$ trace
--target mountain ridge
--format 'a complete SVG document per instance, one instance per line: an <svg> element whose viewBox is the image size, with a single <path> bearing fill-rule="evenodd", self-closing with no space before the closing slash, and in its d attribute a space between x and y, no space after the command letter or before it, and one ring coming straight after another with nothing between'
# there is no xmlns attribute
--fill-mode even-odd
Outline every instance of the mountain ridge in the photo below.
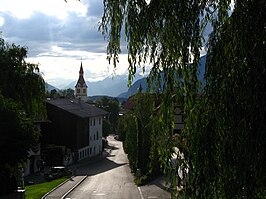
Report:
<svg viewBox="0 0 266 199"><path fill-rule="evenodd" d="M136 74L133 83L131 87L128 87L128 75L119 75L112 77L107 77L104 79L99 81L93 82L86 81L86 83L88 87L88 97L97 96L106 96L122 98L127 98L132 95L133 95L137 92L141 85L142 89L142 93L147 91L147 76L141 76L140 74ZM203 83L203 86L205 84L204 75L205 71L206 55L203 55L200 60L200 64L198 68L198 76L199 80ZM77 80L71 82L66 86L62 89L59 89L52 85L48 83L46 83L47 90L50 91L54 89L58 90L62 90L70 88L75 90L75 87Z"/></svg>
<svg viewBox="0 0 266 199"><path fill-rule="evenodd" d="M145 77L143 78L138 80L125 92L123 92L116 97L123 98L127 98L133 95L137 92L141 85L142 91L142 92L146 92L147 90L148 85L147 84L147 78ZM203 55L200 59L200 61L198 69L198 78L202 83L204 86L205 82L204 76L205 72L206 56L207 55Z"/></svg>
<svg viewBox="0 0 266 199"><path fill-rule="evenodd" d="M94 82L86 81L86 83L88 87L88 96L91 96L104 95L112 97L116 97L123 92L127 92L128 88L128 76L126 75L116 75L118 76L111 77L107 77L102 80ZM77 80L71 82L61 89L61 90L68 89L68 88L75 89L75 87ZM136 74L133 82L135 82L143 78L143 76L139 74Z"/></svg>

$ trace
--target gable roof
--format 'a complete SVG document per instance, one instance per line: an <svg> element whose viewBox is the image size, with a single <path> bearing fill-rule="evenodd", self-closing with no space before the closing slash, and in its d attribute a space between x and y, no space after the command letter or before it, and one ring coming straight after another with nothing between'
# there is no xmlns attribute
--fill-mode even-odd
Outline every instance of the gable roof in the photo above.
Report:
<svg viewBox="0 0 266 199"><path fill-rule="evenodd" d="M61 99L50 99L46 100L46 103L50 104L59 108L70 113L82 118L85 118L99 116L103 116L107 114L108 114L108 112L93 105L86 103L81 100L77 99L63 99L59 98Z"/></svg>
<svg viewBox="0 0 266 199"><path fill-rule="evenodd" d="M86 87L87 89L87 86L83 76L79 76L79 78L75 86L75 88L78 87Z"/></svg>

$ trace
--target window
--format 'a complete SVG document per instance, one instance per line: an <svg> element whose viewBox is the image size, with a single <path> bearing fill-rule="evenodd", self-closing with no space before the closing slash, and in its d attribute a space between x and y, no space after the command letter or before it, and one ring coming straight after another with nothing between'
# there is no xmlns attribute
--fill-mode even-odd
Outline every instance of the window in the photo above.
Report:
<svg viewBox="0 0 266 199"><path fill-rule="evenodd" d="M94 135L94 141L95 139L95 133Z"/></svg>
<svg viewBox="0 0 266 199"><path fill-rule="evenodd" d="M84 95L86 93L86 89L84 87L83 91Z"/></svg>
<svg viewBox="0 0 266 199"><path fill-rule="evenodd" d="M80 93L80 89L77 89L77 93Z"/></svg>
<svg viewBox="0 0 266 199"><path fill-rule="evenodd" d="M94 119L94 127L95 125L95 117Z"/></svg>
<svg viewBox="0 0 266 199"><path fill-rule="evenodd" d="M99 118L99 125L101 125L101 118Z"/></svg>
<svg viewBox="0 0 266 199"><path fill-rule="evenodd" d="M97 132L96 139L98 140L99 139L98 130Z"/></svg>

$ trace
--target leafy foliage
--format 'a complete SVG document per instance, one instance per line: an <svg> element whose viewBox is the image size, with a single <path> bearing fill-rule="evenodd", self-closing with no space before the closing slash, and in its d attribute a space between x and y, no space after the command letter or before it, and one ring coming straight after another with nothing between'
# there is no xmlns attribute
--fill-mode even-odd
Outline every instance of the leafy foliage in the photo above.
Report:
<svg viewBox="0 0 266 199"><path fill-rule="evenodd" d="M137 170L138 154L137 128L137 125L135 119L137 119L131 116L133 115L126 115L119 119L119 123L120 129L121 130L126 133L125 141L123 142L123 146L125 153L127 153L130 165L131 170L134 172L138 171Z"/></svg>
<svg viewBox="0 0 266 199"><path fill-rule="evenodd" d="M17 46L14 44L10 45L0 38L0 90L3 96L9 97L22 104L26 112L33 117L40 119L40 118L45 117L45 107L43 101L45 94L45 85L43 79L39 73L39 69L37 65L25 62L25 59L27 55L27 49L24 47Z"/></svg>
<svg viewBox="0 0 266 199"><path fill-rule="evenodd" d="M266 33L264 29L266 22L262 20L265 7L265 2L251 2L247 4L237 4L234 12L222 27L219 34L214 32L210 40L210 49L207 60L208 64L206 75L207 86L200 102L196 105L193 113L188 120L187 131L187 136L189 140L189 152L194 172L191 172L192 183L197 185L196 189L201 197L212 196L227 198L257 198L257 194L261 193L265 188L266 177L264 176L266 163L265 143L266 143L265 125L263 121L265 117L265 94L261 91L265 90L265 73L261 72L265 69L265 48ZM245 27L238 28L240 22L245 23ZM191 127L192 121L199 121ZM254 16L255 9L257 14ZM193 155L190 151L194 151ZM222 62L223 59L227 60Z"/></svg>
<svg viewBox="0 0 266 199"><path fill-rule="evenodd" d="M139 92L135 96L131 97L133 105L133 110L123 116L119 120L118 128L119 138L123 141L124 145L124 149L128 156L130 162L131 170L135 173L138 181L140 185L144 179L146 182L148 178L158 174L160 171L158 156L157 146L158 146L157 140L156 133L158 129L153 128L158 124L154 118L154 113L156 106L156 97L151 95L145 94Z"/></svg>
<svg viewBox="0 0 266 199"><path fill-rule="evenodd" d="M23 108L17 104L14 100L4 98L0 93L0 123L1 135L0 148L1 154L0 163L0 167L6 164L10 166L14 166L18 163L21 163L26 160L28 153L29 148L37 142L39 134L35 129L33 122L30 118L28 118Z"/></svg>
<svg viewBox="0 0 266 199"><path fill-rule="evenodd" d="M231 0L201 0L197 1L177 0L167 1L153 0L149 1L143 0L130 1L126 0L104 0L104 13L100 27L101 32L108 36L107 58L116 65L120 51L120 39L122 28L125 27L125 37L128 44L129 76L129 82L131 82L137 67L144 67L147 63L153 66L150 76L150 82L156 80L163 98L157 118L160 131L158 133L158 152L165 172L172 176L173 197L177 197L176 182L178 175L173 174L173 170L177 171L180 165L176 164L174 168L169 162L174 147L178 147L187 162L188 176L185 188L185 197L196 198L256 198L265 193L266 144L265 123L265 71L266 5L264 0L252 0L234 1L233 10L229 11ZM203 38L204 29L207 24L211 24L213 29L207 42L206 84L199 97L198 93L200 89L196 73L200 55L200 49L206 42ZM173 106L176 101L183 105L186 119L183 131L179 138L174 139L172 134L173 122ZM163 79L160 72L164 73Z"/></svg>
<svg viewBox="0 0 266 199"><path fill-rule="evenodd" d="M63 97L68 98L74 98L74 90L70 88L62 90L60 92Z"/></svg>
<svg viewBox="0 0 266 199"><path fill-rule="evenodd" d="M0 165L1 167L7 165L13 167L22 162L26 159L30 148L32 146L38 141L39 134L35 129L34 120L42 119L45 115L44 96L45 95L44 82L39 72L38 66L33 64L27 63L25 60L27 53L27 48L18 46L14 44L10 45L0 38L0 124L1 140L0 144L1 152Z"/></svg>
<svg viewBox="0 0 266 199"><path fill-rule="evenodd" d="M53 98L66 98L71 99L75 97L74 94L74 90L70 88L66 89L60 90L57 91L56 89L54 89L49 92L48 90L46 93L46 97Z"/></svg>
<svg viewBox="0 0 266 199"><path fill-rule="evenodd" d="M112 134L112 128L110 122L108 120L104 119L103 122L102 126L103 130L103 132L102 136L105 137L106 137L110 134Z"/></svg>
<svg viewBox="0 0 266 199"><path fill-rule="evenodd" d="M119 109L119 103L117 99L107 98L109 97L104 97L100 100L96 101L96 103L97 107L101 108L106 111L109 112L108 119L109 122L111 126L111 132L114 133L116 132L118 119L120 107ZM105 127L107 127L108 123L107 122ZM107 129L106 129L107 131L109 130Z"/></svg>

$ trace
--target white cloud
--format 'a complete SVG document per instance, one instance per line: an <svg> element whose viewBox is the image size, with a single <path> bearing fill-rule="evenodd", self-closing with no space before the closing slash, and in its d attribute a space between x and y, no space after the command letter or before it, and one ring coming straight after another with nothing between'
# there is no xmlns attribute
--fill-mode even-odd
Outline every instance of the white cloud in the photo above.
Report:
<svg viewBox="0 0 266 199"><path fill-rule="evenodd" d="M5 40L10 43L28 47L28 61L34 63L39 63L41 71L44 75L45 80L53 81L57 84L76 79L78 74L81 57L83 60L84 70L88 71L86 78L89 80L94 80L102 79L113 72L113 68L109 66L106 57L106 42L103 37L98 31L98 23L103 11L102 1L96 0L84 0L80 1L74 0L68 0L67 3L63 0L28 0L24 1L18 0L0 0L0 29ZM116 70L117 75L127 70L127 58L121 58L121 65L125 66Z"/></svg>
<svg viewBox="0 0 266 199"><path fill-rule="evenodd" d="M4 23L5 21L3 17L0 16L0 28Z"/></svg>
<svg viewBox="0 0 266 199"><path fill-rule="evenodd" d="M107 76L114 74L118 75L127 73L128 65L128 61L126 52L125 42L121 42L123 53L119 57L119 63L116 70L110 65L106 59L106 47L107 43L98 31L98 24L103 12L103 3L99 0L67 0L67 4L64 0L0 0L0 33L2 30L2 36L9 44L14 43L17 45L28 47L28 56L27 61L40 64L39 66L45 80L59 87L76 79L77 81L81 58L82 59L86 80L91 81L101 80Z"/></svg>
<svg viewBox="0 0 266 199"><path fill-rule="evenodd" d="M18 18L27 18L31 17L32 14L37 11L49 16L55 16L60 19L65 19L68 15L68 13L73 12L80 16L85 16L87 11L87 7L82 1L70 0L66 3L64 0L28 0L24 1L18 0L1 0L1 3L0 12L8 12L17 17Z"/></svg>
<svg viewBox="0 0 266 199"><path fill-rule="evenodd" d="M56 86L60 86L65 83L65 85L78 78L79 71L81 60L82 59L83 68L85 72L85 79L88 81L96 81L104 79L107 76L114 74L125 74L127 71L128 62L127 61L127 55L120 55L120 61L116 69L109 65L105 53L98 53L83 51L66 51L61 48L57 46L53 46L51 52L44 53L37 57L32 57L27 59L28 62L39 64L40 71L43 75L43 77L47 82L52 83Z"/></svg>

